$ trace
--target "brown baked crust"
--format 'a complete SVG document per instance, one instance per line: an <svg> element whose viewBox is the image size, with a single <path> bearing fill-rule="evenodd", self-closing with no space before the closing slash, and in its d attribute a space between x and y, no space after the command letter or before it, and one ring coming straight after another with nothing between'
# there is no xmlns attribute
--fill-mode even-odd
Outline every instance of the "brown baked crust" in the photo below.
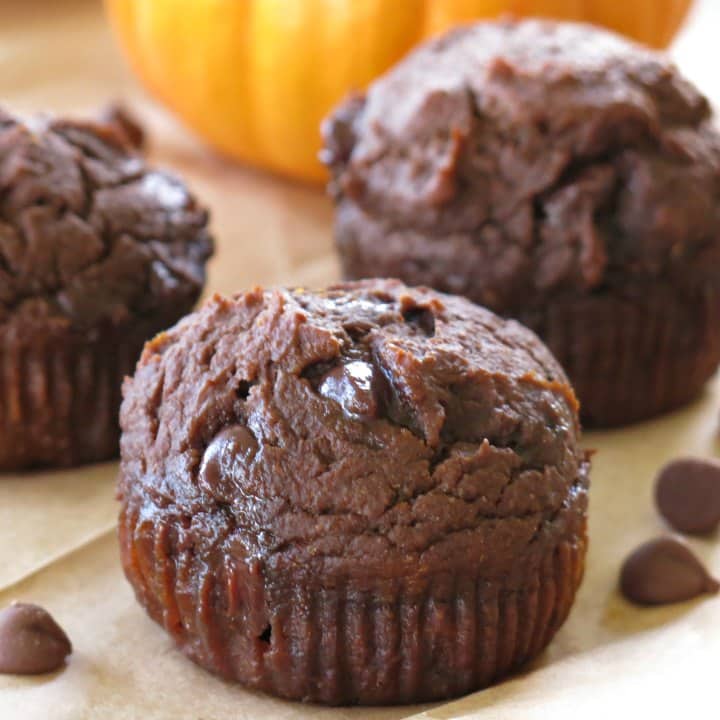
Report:
<svg viewBox="0 0 720 720"><path fill-rule="evenodd" d="M132 370L145 341L192 309L204 283L204 264L212 250L205 212L176 177L149 168L123 135L108 125L40 117L23 122L3 112L0 116L0 374L0 469L70 465L108 458L117 454L119 430L117 419L122 378Z"/></svg>
<svg viewBox="0 0 720 720"><path fill-rule="evenodd" d="M366 96L351 97L325 124L325 159L333 174L331 189L337 202L336 237L345 277L393 277L463 295L506 316L519 318L551 312L551 307L591 298L616 297L620 303L635 286L663 285L679 295L695 297L720 291L720 142L708 102L664 56L594 27L543 21L483 23L455 31L417 51L371 87ZM649 397L646 407L625 408L623 398L633 390L616 381L592 387L565 365L582 404L583 415L599 424L614 424L649 416L674 406ZM690 363L707 368L685 395L694 396L720 361L717 341L698 346ZM555 337L542 335L558 358L574 352ZM618 351L610 337L594 346L608 359ZM594 402L599 396L615 410L609 414ZM588 330L567 342L585 344ZM676 359L658 357L658 365L673 365Z"/></svg>
<svg viewBox="0 0 720 720"><path fill-rule="evenodd" d="M229 300L216 296L204 308L148 344L133 379L126 381L121 417L120 532L123 565L141 603L194 661L228 678L287 697L331 703L391 703L445 697L482 686L537 653L548 642L568 612L581 577L586 543L587 460L580 449L576 399L559 365L528 330L463 300L387 280L337 286L324 292L256 290Z"/></svg>

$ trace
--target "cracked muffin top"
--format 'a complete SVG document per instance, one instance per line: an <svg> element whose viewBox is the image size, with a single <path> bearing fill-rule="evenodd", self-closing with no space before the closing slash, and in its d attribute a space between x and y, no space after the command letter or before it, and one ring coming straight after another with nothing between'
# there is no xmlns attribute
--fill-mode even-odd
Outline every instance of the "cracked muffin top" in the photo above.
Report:
<svg viewBox="0 0 720 720"><path fill-rule="evenodd" d="M21 331L28 323L39 319L85 329L104 323L118 325L133 317L173 315L178 307L193 303L204 283L204 264L212 250L212 242L206 228L208 216L180 180L164 172L151 169L135 151L127 135L112 125L38 117L23 122L0 110L0 328Z"/></svg>
<svg viewBox="0 0 720 720"><path fill-rule="evenodd" d="M256 289L230 298L215 296L205 306L147 344L135 374L124 386L119 494L124 505L172 529L177 545L216 562L225 556L263 564L267 570L322 573L322 582L349 575L361 585L363 577L399 576L471 562L489 576L511 577L538 558L559 541L584 534L588 463L580 448L576 398L557 362L532 332L465 300L424 289L411 289L396 281L365 281L334 286L324 291Z"/></svg>
<svg viewBox="0 0 720 720"><path fill-rule="evenodd" d="M331 189L340 206L340 227L352 226L354 234L369 233L392 241L396 235L407 248L421 244L425 255L447 251L474 255L472 278L444 279L441 284L506 313L552 293L595 290L632 278L668 278L682 286L714 273L720 258L720 140L707 99L681 76L667 57L595 27L535 20L483 23L456 30L420 48L370 87L366 95L350 98L325 122L323 159L334 174ZM432 270L407 266L404 277L431 282Z"/></svg>

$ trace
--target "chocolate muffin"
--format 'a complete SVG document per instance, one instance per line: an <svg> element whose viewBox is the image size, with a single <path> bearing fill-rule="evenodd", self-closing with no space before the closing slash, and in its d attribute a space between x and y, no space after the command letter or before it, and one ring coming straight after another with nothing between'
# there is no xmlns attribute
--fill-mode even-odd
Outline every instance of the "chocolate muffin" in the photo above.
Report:
<svg viewBox="0 0 720 720"><path fill-rule="evenodd" d="M563 365L579 397L586 424L613 426L646 418L693 399L720 361L720 142L708 102L664 56L594 27L539 21L504 21L461 28L420 48L362 95L347 100L324 125L324 159L332 171L331 190L337 203L336 238L346 278L389 276L463 295L503 315L518 318L541 336Z"/></svg>
<svg viewBox="0 0 720 720"><path fill-rule="evenodd" d="M205 307L147 345L133 378L126 381L121 415L120 538L123 566L140 602L192 660L223 677L288 698L334 704L391 704L446 698L485 686L539 654L565 620L581 579L586 548L586 513L589 461L580 449L576 398L557 362L529 330L464 300L387 280L335 286L323 292L256 289L229 299L215 296Z"/></svg>
<svg viewBox="0 0 720 720"><path fill-rule="evenodd" d="M204 266L213 246L206 228L207 215L178 179L148 167L130 145L127 137L112 126L39 117L25 122L0 112L0 470L45 466L65 466L111 458L118 453L118 418L122 378L133 371L145 341L192 309L204 283Z"/></svg>

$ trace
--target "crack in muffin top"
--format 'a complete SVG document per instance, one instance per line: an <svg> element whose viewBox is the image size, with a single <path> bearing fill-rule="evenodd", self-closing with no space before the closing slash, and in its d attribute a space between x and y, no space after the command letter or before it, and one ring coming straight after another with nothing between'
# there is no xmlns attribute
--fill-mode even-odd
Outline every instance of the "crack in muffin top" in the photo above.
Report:
<svg viewBox="0 0 720 720"><path fill-rule="evenodd" d="M23 122L0 110L0 326L20 327L39 318L87 329L101 322L118 324L131 317L150 315L186 304L200 292L204 281L204 264L212 251L212 241L207 230L208 215L180 180L171 175L148 167L130 144L126 136L110 124L37 117Z"/></svg>
<svg viewBox="0 0 720 720"><path fill-rule="evenodd" d="M120 497L148 513L184 518L190 544L279 566L310 564L338 570L354 560L375 568L390 556L398 563L454 563L460 553L473 552L489 571L506 572L517 553L558 540L584 519L588 462L580 449L576 399L555 359L531 332L465 300L422 289L410 289L395 281L367 281L334 286L323 292L257 289L231 298L214 297L199 311L148 344L133 379L126 380L121 420L123 431Z"/></svg>

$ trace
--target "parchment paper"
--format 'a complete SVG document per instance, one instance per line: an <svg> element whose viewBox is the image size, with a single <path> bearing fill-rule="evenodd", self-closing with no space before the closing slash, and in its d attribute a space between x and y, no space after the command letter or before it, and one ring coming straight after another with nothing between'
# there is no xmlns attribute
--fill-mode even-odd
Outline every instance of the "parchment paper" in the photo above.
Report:
<svg viewBox="0 0 720 720"><path fill-rule="evenodd" d="M274 700L218 681L183 658L135 602L119 568L115 538L114 463L71 470L0 477L0 608L16 598L46 605L67 630L76 648L66 669L52 676L32 679L0 676L0 720L170 719L215 720L261 718L265 720L423 717L427 719L490 718L663 717L687 713L688 696L714 717L716 675L720 653L720 597L660 609L640 610L625 603L616 592L617 570L625 554L639 542L666 531L652 506L652 479L658 467L679 454L718 456L717 424L720 407L720 379L694 405L664 418L620 431L586 435L586 444L597 449L592 477L590 534L591 542L585 581L570 619L547 652L519 677L455 702L430 708L326 709ZM257 283L318 285L339 277L331 242L331 209L322 192L238 167L212 156L139 92L125 70L102 19L100 4L91 0L0 0L0 102L20 111L48 109L82 115L92 113L105 102L122 96L149 126L154 161L179 170L212 209L219 250L210 267L209 291L229 292ZM720 3L706 0L695 28L681 39L676 52L685 67L707 85L719 82L711 67ZM720 539L691 542L716 575L720 575Z"/></svg>

